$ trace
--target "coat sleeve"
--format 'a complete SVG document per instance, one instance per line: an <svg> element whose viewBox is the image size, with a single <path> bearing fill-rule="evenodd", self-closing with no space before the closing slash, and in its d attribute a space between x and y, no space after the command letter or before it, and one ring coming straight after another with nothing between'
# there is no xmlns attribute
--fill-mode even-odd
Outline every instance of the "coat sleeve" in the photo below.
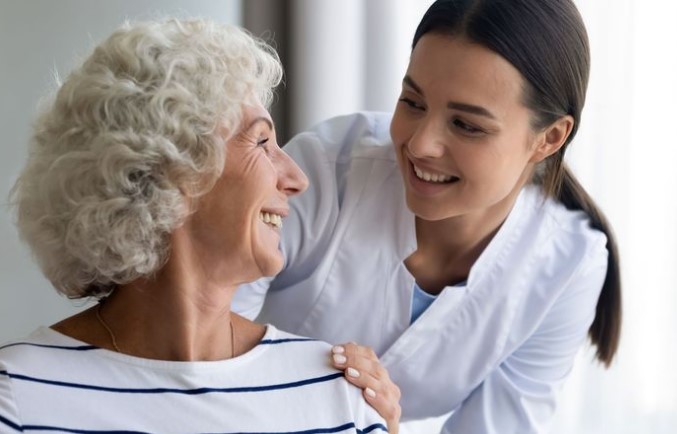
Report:
<svg viewBox="0 0 677 434"><path fill-rule="evenodd" d="M23 432L18 412L13 395L11 385L11 380L4 364L0 360L0 432L4 433Z"/></svg>
<svg viewBox="0 0 677 434"><path fill-rule="evenodd" d="M446 434L467 433L471 432L479 434L542 433L549 432L549 424L554 414L557 395L565 379L571 371L576 354L585 341L588 329L594 318L597 300L606 275L606 248L605 254L589 259L585 268L562 293L535 332L493 370L472 392L451 415L444 425L442 432Z"/></svg>

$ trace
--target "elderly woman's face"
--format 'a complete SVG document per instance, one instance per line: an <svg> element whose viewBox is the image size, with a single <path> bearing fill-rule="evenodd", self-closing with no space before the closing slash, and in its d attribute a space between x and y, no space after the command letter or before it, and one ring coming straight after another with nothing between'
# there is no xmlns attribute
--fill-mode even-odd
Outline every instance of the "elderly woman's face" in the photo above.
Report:
<svg viewBox="0 0 677 434"><path fill-rule="evenodd" d="M289 156L278 146L272 121L268 112L263 106L244 107L240 130L226 145L226 161L222 175L212 190L200 200L197 211L190 218L192 237L212 259L221 259L219 263L230 276L238 279L240 283L254 280L262 276L272 276L281 270L284 261L279 246L282 221L289 213L288 197L305 191L308 184L307 178Z"/></svg>

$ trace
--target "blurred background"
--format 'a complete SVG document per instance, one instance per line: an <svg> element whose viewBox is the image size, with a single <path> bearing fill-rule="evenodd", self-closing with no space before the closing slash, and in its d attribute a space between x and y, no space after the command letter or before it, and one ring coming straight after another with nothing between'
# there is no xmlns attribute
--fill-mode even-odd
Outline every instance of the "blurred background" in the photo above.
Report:
<svg viewBox="0 0 677 434"><path fill-rule="evenodd" d="M580 130L569 151L568 162L611 221L619 237L624 285L624 321L619 356L609 371L598 367L589 348L583 349L564 389L552 433L561 434L675 434L677 428L677 178L677 3L667 0L577 0L588 29L592 52L591 80ZM39 98L54 87L55 75L65 76L73 66L125 19L143 19L170 16L200 16L244 26L271 42L280 52L287 74L272 111L281 141L325 118L359 110L392 111L407 64L414 28L431 0L122 0L112 1L76 0L0 0L0 224L0 342L27 334L40 325L48 325L87 306L86 302L66 300L56 294L34 265L26 247L19 242L5 198L25 160L31 121ZM432 420L408 425L403 433L433 433L440 421Z"/></svg>

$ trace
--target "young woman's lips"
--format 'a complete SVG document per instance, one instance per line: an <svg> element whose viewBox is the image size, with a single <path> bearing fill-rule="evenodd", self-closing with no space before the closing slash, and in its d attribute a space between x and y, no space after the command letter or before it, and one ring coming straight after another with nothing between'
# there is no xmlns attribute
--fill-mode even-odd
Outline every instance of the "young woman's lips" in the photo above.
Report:
<svg viewBox="0 0 677 434"><path fill-rule="evenodd" d="M426 196L432 196L447 190L461 179L454 177L449 181L445 182L438 182L426 181L418 177L415 171L413 163L408 159L408 181L413 190L419 194Z"/></svg>

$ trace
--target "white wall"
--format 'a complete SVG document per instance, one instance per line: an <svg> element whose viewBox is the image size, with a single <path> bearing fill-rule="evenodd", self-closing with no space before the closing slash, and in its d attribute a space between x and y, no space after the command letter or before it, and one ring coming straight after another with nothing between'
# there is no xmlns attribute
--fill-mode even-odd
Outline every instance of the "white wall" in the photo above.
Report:
<svg viewBox="0 0 677 434"><path fill-rule="evenodd" d="M7 203L7 195L25 161L31 121L38 99L53 87L54 70L64 77L79 58L86 57L95 44L102 40L126 19L144 19L178 15L183 17L201 16L228 23L239 24L241 20L240 0L121 0L111 1L77 0L0 0L0 342L27 334L39 325L48 325L79 310L86 304L82 301L71 301L57 295L33 263L27 248L19 241Z"/></svg>

